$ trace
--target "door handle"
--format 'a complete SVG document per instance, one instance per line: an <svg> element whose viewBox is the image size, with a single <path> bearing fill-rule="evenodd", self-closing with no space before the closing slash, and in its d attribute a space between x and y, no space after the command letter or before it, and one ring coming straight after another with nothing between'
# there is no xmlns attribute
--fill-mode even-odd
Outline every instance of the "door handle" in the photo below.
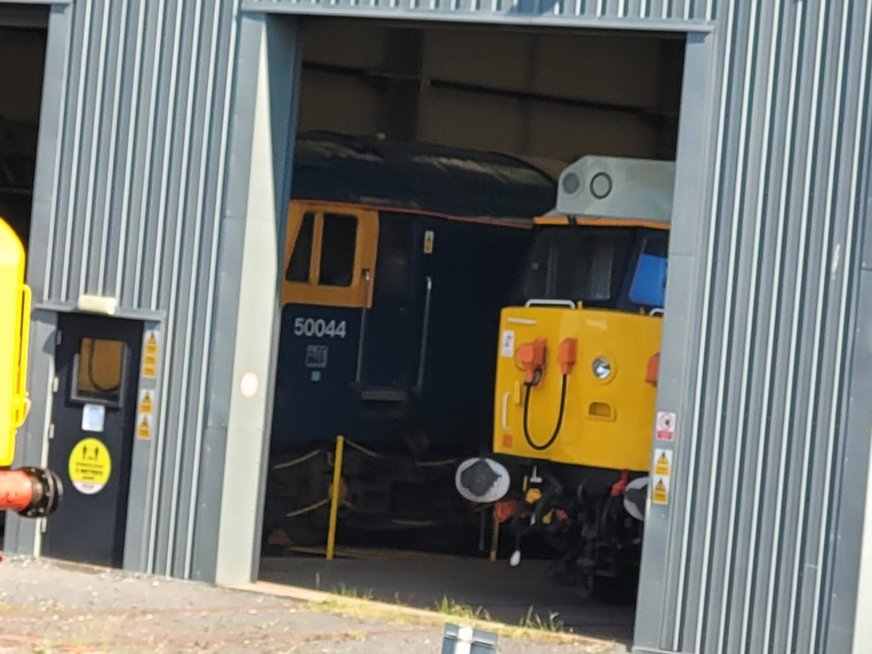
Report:
<svg viewBox="0 0 872 654"><path fill-rule="evenodd" d="M416 391L421 392L423 388L425 370L430 318L433 283L432 277L429 274L426 278L426 285L423 318L419 356L419 364L416 385Z"/></svg>
<svg viewBox="0 0 872 654"><path fill-rule="evenodd" d="M509 427L507 421L508 403L509 399L512 394L511 390L503 393L502 400L501 425L504 431L509 431Z"/></svg>
<svg viewBox="0 0 872 654"><path fill-rule="evenodd" d="M369 308L369 301L371 289L371 273L369 269L362 269L364 287L363 302L361 310L357 355L357 362L355 376L355 384L360 384L362 380L364 347L365 339L367 317Z"/></svg>

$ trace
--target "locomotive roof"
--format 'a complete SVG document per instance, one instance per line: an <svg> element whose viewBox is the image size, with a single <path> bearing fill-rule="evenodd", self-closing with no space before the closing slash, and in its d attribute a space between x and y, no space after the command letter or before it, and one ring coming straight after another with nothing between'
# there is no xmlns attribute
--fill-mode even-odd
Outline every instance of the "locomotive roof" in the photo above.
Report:
<svg viewBox="0 0 872 654"><path fill-rule="evenodd" d="M620 220L651 224L667 227L671 224L675 178L675 163L671 161L618 157L587 155L574 162L561 173L556 212L579 219L598 221Z"/></svg>
<svg viewBox="0 0 872 654"><path fill-rule="evenodd" d="M308 132L297 137L294 156L292 197L296 199L325 200L408 210L419 210L461 217L531 218L552 208L556 195L556 182L541 170L519 159L502 154L423 144L411 144L322 132Z"/></svg>

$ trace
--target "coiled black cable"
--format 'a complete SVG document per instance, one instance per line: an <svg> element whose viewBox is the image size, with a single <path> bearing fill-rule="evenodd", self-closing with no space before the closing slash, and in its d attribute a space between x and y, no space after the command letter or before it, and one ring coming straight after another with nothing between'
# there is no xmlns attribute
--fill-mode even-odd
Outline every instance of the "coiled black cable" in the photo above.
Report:
<svg viewBox="0 0 872 654"><path fill-rule="evenodd" d="M525 439L528 445L533 449L537 451L543 451L551 447L556 440L561 430L564 414L568 377L565 373L562 377L561 397L557 424L550 438L543 444L538 444L534 442L529 432L528 424L530 395L533 384L527 384L525 393L523 419L523 426Z"/></svg>

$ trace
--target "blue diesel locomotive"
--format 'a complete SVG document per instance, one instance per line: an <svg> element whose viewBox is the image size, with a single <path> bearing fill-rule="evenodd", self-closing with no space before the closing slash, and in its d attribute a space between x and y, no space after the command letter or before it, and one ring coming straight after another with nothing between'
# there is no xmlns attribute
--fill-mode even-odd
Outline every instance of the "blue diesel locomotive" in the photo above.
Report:
<svg viewBox="0 0 872 654"><path fill-rule="evenodd" d="M518 266L524 259L530 242L530 218L551 208L556 194L554 180L535 167L509 156L434 146L404 144L324 133L308 133L297 138L283 271L281 332L277 369L264 532L273 544L316 542L325 538L334 439L341 434L347 439L342 488L343 525L382 528L443 524L460 513L451 479L456 459L487 447L491 416L486 408L492 387L499 311L509 299Z"/></svg>

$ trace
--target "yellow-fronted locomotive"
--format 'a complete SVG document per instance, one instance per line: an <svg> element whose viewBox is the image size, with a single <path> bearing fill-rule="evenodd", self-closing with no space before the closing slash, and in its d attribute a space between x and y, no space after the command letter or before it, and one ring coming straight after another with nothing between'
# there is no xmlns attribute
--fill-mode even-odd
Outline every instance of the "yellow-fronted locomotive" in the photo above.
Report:
<svg viewBox="0 0 872 654"><path fill-rule="evenodd" d="M674 163L588 156L566 169L560 177L557 209L537 221L537 231L520 287L521 305L504 308L501 314L494 402L493 456L466 460L457 470L456 483L461 495L474 502L492 503L497 520L509 523L516 539L511 564L518 565L523 535L540 532L562 554L554 567L555 576L570 579L585 593L598 589L620 590L633 582L638 566L654 417L674 172Z"/></svg>

